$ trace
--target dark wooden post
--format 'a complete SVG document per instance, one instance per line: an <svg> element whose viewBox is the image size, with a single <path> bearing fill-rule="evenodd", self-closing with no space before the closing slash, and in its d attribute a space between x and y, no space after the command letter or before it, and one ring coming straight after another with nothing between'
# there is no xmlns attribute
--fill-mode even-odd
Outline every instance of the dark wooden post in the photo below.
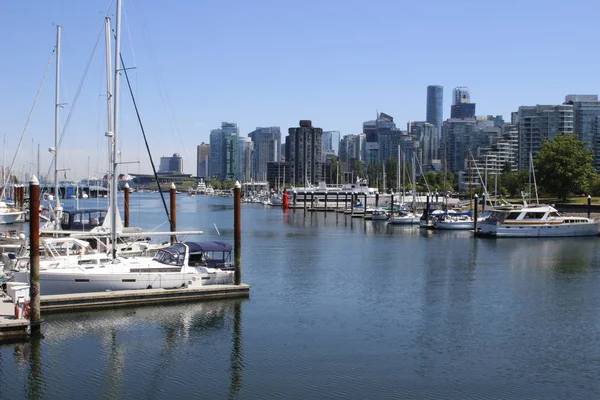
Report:
<svg viewBox="0 0 600 400"><path fill-rule="evenodd" d="M172 183L170 189L170 220L171 224L170 229L171 232L176 232L176 187L174 183ZM177 240L176 235L171 235L171 240L170 238L171 244L175 244Z"/></svg>
<svg viewBox="0 0 600 400"><path fill-rule="evenodd" d="M588 195L587 198L587 217L590 218L591 218L591 195Z"/></svg>
<svg viewBox="0 0 600 400"><path fill-rule="evenodd" d="M40 191L39 182L34 174L30 181L30 227L29 225L30 234L30 323L31 334L39 334L41 318L40 311L40 286L39 257L39 250L40 208Z"/></svg>
<svg viewBox="0 0 600 400"><path fill-rule="evenodd" d="M379 192L377 192L375 198L375 207L378 207L379 205Z"/></svg>
<svg viewBox="0 0 600 400"><path fill-rule="evenodd" d="M130 189L128 183L126 183L124 187L124 226L129 228L130 224Z"/></svg>
<svg viewBox="0 0 600 400"><path fill-rule="evenodd" d="M391 195L390 208L390 217L393 217L394 215L394 196L393 191Z"/></svg>
<svg viewBox="0 0 600 400"><path fill-rule="evenodd" d="M476 193L474 196L474 213L473 217L474 223L474 232L476 235L477 231L477 227L478 211L478 197Z"/></svg>
<svg viewBox="0 0 600 400"><path fill-rule="evenodd" d="M486 203L486 196L484 192L482 195L482 200L481 209L482 215L485 211Z"/></svg>
<svg viewBox="0 0 600 400"><path fill-rule="evenodd" d="M363 217L366 217L367 215L367 205L368 197L366 192L364 195L364 202L363 213L364 211Z"/></svg>
<svg viewBox="0 0 600 400"><path fill-rule="evenodd" d="M328 195L326 191L325 193L324 198L324 211L327 212Z"/></svg>
<svg viewBox="0 0 600 400"><path fill-rule="evenodd" d="M235 285L240 285L242 279L241 268L241 185L237 180L234 187L234 246L235 264L235 268L234 281Z"/></svg>

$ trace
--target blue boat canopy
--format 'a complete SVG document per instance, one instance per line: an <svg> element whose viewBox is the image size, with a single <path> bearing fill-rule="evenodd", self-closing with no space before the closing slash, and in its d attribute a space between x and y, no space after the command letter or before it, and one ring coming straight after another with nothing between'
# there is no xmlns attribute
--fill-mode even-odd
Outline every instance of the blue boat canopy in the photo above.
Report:
<svg viewBox="0 0 600 400"><path fill-rule="evenodd" d="M233 248L231 244L222 242L215 241L213 242L184 242L184 244L188 246L191 253L202 252L202 251L207 252L215 252L219 251L226 252L231 252Z"/></svg>

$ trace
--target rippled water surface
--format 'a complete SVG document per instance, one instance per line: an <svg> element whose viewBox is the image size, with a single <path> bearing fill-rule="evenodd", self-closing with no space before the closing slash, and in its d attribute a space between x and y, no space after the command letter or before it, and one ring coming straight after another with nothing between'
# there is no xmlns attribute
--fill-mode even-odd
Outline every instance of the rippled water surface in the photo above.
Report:
<svg viewBox="0 0 600 400"><path fill-rule="evenodd" d="M437 232L368 221L335 214L288 212L245 203L242 212L243 281L252 285L250 299L120 309L108 311L46 315L42 339L0 347L0 399L43 398L76 399L276 398L405 399L600 399L600 279L598 238L474 240L468 232ZM233 199L178 196L178 230L205 229L203 240L233 240ZM132 224L150 229L167 230L158 194L132 194ZM96 200L88 200L88 206L96 206Z"/></svg>

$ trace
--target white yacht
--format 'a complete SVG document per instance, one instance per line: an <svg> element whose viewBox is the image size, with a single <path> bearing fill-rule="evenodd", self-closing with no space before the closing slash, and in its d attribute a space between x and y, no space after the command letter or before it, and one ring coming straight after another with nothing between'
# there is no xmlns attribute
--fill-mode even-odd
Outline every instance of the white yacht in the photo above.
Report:
<svg viewBox="0 0 600 400"><path fill-rule="evenodd" d="M194 285L233 284L234 267L231 261L232 246L222 242L187 242L177 243L159 250L153 258L149 257L117 258L113 260L105 254L80 254L74 253L55 254L53 258L40 263L40 289L42 295L82 293L105 291L188 287ZM21 270L13 272L12 282L29 283L29 269Z"/></svg>
<svg viewBox="0 0 600 400"><path fill-rule="evenodd" d="M597 236L600 232L600 221L584 217L561 216L555 208L549 205L523 203L525 204L520 208L504 207L491 210L490 216L478 222L477 233L482 236L507 237L562 237Z"/></svg>

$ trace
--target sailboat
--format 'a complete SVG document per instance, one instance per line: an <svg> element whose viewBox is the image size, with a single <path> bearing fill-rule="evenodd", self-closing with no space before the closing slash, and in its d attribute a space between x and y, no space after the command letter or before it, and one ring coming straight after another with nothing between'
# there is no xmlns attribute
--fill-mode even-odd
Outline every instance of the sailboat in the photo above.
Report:
<svg viewBox="0 0 600 400"><path fill-rule="evenodd" d="M128 236L123 233L118 233L117 186L117 172L118 164L115 156L118 131L118 117L121 5L122 0L117 0L115 40L113 132L111 136L112 186L109 211L111 244L111 252L90 258L81 254L70 255L66 258L56 260L54 263L44 264L45 268L39 270L41 294L61 294L115 290L154 289L159 288L175 288L201 285L233 283L234 267L231 261L232 245L220 242L196 242L174 243L168 247L159 249L154 257L136 257L126 258L118 255L116 247L118 236ZM27 283L29 279L29 271L14 272L14 281ZM109 24L107 21L107 32L110 32Z"/></svg>
<svg viewBox="0 0 600 400"><path fill-rule="evenodd" d="M412 186L413 200L413 210L408 210L404 204L404 176L403 172L402 172L400 178L401 202L400 206L396 214L390 216L387 223L393 225L414 225L419 223L419 217L414 213L415 193L415 186L414 182ZM402 165L402 155L401 151L400 146L398 146L399 158L399 165ZM414 175L414 157L413 159L412 165L413 175ZM402 171L402 166L399 166L399 171ZM413 177L413 183L414 181L414 176Z"/></svg>

